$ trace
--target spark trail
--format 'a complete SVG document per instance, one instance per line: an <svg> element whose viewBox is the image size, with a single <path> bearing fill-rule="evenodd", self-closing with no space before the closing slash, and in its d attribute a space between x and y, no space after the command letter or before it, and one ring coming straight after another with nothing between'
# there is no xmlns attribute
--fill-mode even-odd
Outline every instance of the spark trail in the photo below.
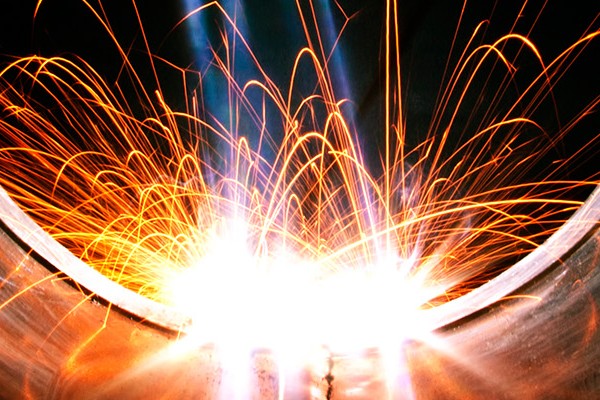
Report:
<svg viewBox="0 0 600 400"><path fill-rule="evenodd" d="M454 68L446 76L426 139L411 148L408 144L401 80L397 2L386 2L385 59L385 145L381 157L381 176L376 176L368 165L348 116L348 100L337 96L332 77L339 60L330 29L324 45L313 4L297 5L307 44L296 56L287 84L271 80L245 37L238 13L215 1L190 11L180 24L211 11L222 20L221 42L212 48L209 70L194 71L153 56L145 41L155 81L146 85L98 4L84 2L111 37L124 65L120 81L109 83L81 58L28 56L13 61L1 70L1 158L0 184L29 216L58 242L105 278L189 318L178 329L193 343L214 343L243 353L266 347L286 358L296 359L306 349L325 347L335 353L377 348L394 353L404 341L428 337L434 327L416 323L421 311L452 301L491 279L551 236L583 202L572 199L571 192L598 184L598 170L586 180L561 180L558 173L597 143L597 136L582 151L556 162L541 180L524 181L525 170L538 164L564 140L576 124L598 108L598 96L569 123L552 133L535 120L535 110L552 101L552 88L580 52L600 34L592 28L554 59L546 61L528 37L514 32L487 41L481 24L471 35ZM459 120L478 81L493 73L501 76L491 103L478 121ZM174 111L163 96L157 66L169 68L181 77L186 107ZM524 54L537 61L536 71L508 107L502 102L516 81L518 62ZM219 110L206 106L202 94L221 90ZM331 363L327 374L328 394L336 381ZM137 94L135 108L124 91L125 85ZM297 95L296 87L313 87L310 94ZM347 22L353 18L340 8Z"/></svg>

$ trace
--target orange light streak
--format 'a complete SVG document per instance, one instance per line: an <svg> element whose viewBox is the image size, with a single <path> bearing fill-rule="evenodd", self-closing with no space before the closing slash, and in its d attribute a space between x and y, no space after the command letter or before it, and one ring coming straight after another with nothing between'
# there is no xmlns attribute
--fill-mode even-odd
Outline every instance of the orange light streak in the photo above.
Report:
<svg viewBox="0 0 600 400"><path fill-rule="evenodd" d="M336 98L328 65L333 50L323 46L318 25L315 38L297 2L308 46L295 55L287 93L269 78L234 21L216 1L194 10L187 18L210 7L218 9L233 31L232 38L223 33L223 52L214 51L214 66L230 84L223 98L229 112L227 121L204 120L198 111L204 99L191 95L184 110L173 110L164 97L156 65L170 65L186 82L200 75L153 56L143 28L141 32L156 90L146 88L101 10L82 0L109 34L122 57L123 68L137 92L143 115L133 112L126 98L82 59L31 56L14 61L0 71L1 136L0 161L8 167L0 171L0 184L41 227L89 266L128 289L189 315L194 323L185 333L201 335L202 341L215 342L258 321L261 325L248 333L249 347L292 347L286 336L295 334L291 341L307 340L301 345L358 350L370 347L395 348L394 342L423 334L422 328L403 326L422 310L453 300L490 279L541 244L583 203L569 198L571 190L598 185L598 170L586 181L549 178L528 182L514 181L562 140L576 123L597 108L599 97L559 132L547 132L531 113L548 96L576 52L600 34L591 31L548 63L530 39L511 32L487 44L474 45L482 27L476 28L441 94L425 141L409 149L401 86L398 2L387 1L385 35L385 144L382 176L374 176L362 159L362 152L341 108L347 100ZM477 130L466 132L453 144L458 117L480 74L485 74L489 59L495 57L511 81L518 63L502 47L514 40L537 59L541 70L503 114L487 115ZM246 49L258 72L258 77L241 83L235 76L235 50ZM298 100L295 89L298 79L314 79L315 92ZM303 61L311 64L313 77L298 76ZM321 307L335 307L336 316L318 317ZM268 132L267 121L280 120L279 132ZM252 104L249 98L254 91L262 93L262 104ZM267 148L276 151L272 161L262 151ZM82 344L84 349L107 324ZM316 21L314 6L310 1L311 17ZM270 105L278 115L266 115ZM137 24L143 24L136 8ZM538 143L552 137L547 146Z"/></svg>

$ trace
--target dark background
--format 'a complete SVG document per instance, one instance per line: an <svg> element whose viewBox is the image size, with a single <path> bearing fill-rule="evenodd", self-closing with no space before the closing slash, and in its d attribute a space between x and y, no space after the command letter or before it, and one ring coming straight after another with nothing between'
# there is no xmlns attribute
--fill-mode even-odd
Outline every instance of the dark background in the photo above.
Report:
<svg viewBox="0 0 600 400"><path fill-rule="evenodd" d="M402 70L409 145L419 143L426 135L442 82L442 75L447 65L451 66L477 24L486 19L492 21L485 28L485 42L491 42L509 31L521 11L514 31L528 36L538 47L547 63L583 34L590 25L598 29L599 6L593 2L551 1L539 14L543 1L529 1L527 9L521 10L521 1L473 1L468 3L461 23L453 57L449 57L452 40L463 5L462 0L401 1L399 7ZM86 60L109 81L116 80L121 70L121 60L111 40L91 12L78 0L44 0L35 21L33 17L36 0L21 0L4 4L0 11L0 60L4 63L16 56L39 54L46 56L76 54ZM371 164L376 166L383 139L384 23L385 1L339 0L347 13L354 16L346 28L339 47L350 86L346 89L337 87L337 92L346 94L353 102L355 128ZM294 56L305 43L296 15L294 2L244 1L251 45L267 72L277 84L287 85ZM186 13L182 4L176 1L139 1L138 8L153 53L180 66L197 67L199 60L194 51L199 45L190 42L189 26L173 27ZM555 89L560 121L549 112L540 117L550 133L566 123L599 94L600 78L597 59L600 49L596 40ZM130 1L109 0L101 2L119 42L141 63L147 62L134 11ZM560 152L570 152L582 146L598 134L599 121L596 115L584 121L569 141L554 156L561 157ZM595 150L567 173L576 178L598 172ZM181 90L175 85L166 85L163 89L168 102L174 108L182 107ZM519 64L519 71L538 70L535 59L523 57ZM343 21L339 12L334 12L337 29ZM141 69L142 77L153 85L152 78ZM494 96L487 88L482 87L482 95ZM218 30L213 27L209 32L216 38ZM469 118L467 108L459 118Z"/></svg>

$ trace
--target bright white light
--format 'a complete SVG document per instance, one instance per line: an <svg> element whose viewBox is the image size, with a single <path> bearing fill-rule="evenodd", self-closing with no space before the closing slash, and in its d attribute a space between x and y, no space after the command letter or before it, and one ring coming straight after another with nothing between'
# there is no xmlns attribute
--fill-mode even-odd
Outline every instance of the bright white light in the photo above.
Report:
<svg viewBox="0 0 600 400"><path fill-rule="evenodd" d="M237 221L229 221L211 235L205 244L203 257L182 272L169 284L169 297L173 305L192 318L193 324L187 335L199 344L211 343L226 348L234 348L249 352L253 349L264 348L272 350L281 358L294 360L307 355L310 351L323 346L335 352L353 352L371 348L399 347L406 339L420 334L418 309L432 294L406 272L409 268L400 260L359 268L340 268L333 272L324 273L324 266L301 260L292 254L281 252L275 256L257 256L249 250L246 225Z"/></svg>

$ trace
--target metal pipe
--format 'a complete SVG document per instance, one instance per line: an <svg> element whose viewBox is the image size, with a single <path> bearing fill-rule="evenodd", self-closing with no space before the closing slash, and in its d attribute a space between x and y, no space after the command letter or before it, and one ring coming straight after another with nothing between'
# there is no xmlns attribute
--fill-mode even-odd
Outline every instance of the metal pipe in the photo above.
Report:
<svg viewBox="0 0 600 400"><path fill-rule="evenodd" d="M112 284L79 261L40 229L0 189L0 249L0 398L15 398L276 398L281 395L287 398L426 398L588 398L600 390L600 335L597 330L600 299L600 188L597 188L584 204L559 231L532 253L493 280L458 299L423 314L432 332L431 337L403 344L395 375L390 379L382 365L387 362L379 351L348 355L332 355L324 369L305 366L288 372L284 380L274 355L268 351L255 351L247 367L251 373L246 384L247 392L239 393L235 379L225 367L227 356L212 346L194 346L178 351L177 327L186 323L182 316Z"/></svg>

